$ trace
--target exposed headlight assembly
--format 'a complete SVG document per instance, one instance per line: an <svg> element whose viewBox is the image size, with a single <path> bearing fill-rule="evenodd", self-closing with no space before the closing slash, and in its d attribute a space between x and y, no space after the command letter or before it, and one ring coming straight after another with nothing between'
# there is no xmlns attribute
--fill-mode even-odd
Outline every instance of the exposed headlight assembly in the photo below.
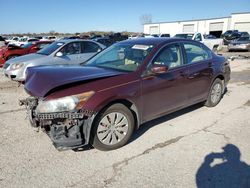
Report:
<svg viewBox="0 0 250 188"><path fill-rule="evenodd" d="M11 65L10 69L12 70L21 69L19 68L23 67L24 64L22 63L15 63Z"/></svg>
<svg viewBox="0 0 250 188"><path fill-rule="evenodd" d="M93 96L95 92L94 91L90 91L78 95L74 95L61 98L53 100L45 101L40 101L36 109L36 112L39 113L49 113L62 112L71 111L77 109L81 109L82 106L87 102L89 98Z"/></svg>

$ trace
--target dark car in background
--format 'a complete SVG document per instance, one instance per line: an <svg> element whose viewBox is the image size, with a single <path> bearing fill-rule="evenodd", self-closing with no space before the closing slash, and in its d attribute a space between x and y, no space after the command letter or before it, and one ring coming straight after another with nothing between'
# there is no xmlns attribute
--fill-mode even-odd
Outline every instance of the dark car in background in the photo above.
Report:
<svg viewBox="0 0 250 188"><path fill-rule="evenodd" d="M128 36L127 35L123 35L120 33L113 33L113 34L106 36L103 37L99 35L95 35L93 38L93 35L91 39L104 45L107 47L108 47L115 43L120 41L127 40L128 38Z"/></svg>
<svg viewBox="0 0 250 188"><path fill-rule="evenodd" d="M170 34L160 34L159 37L165 37L169 38L170 36Z"/></svg>
<svg viewBox="0 0 250 188"><path fill-rule="evenodd" d="M204 39L217 39L214 35L210 34L206 34L202 36L204 36Z"/></svg>
<svg viewBox="0 0 250 188"><path fill-rule="evenodd" d="M227 31L222 34L221 33L221 38L223 38L227 37L227 38L231 36L232 34L240 32L237 30L227 30Z"/></svg>
<svg viewBox="0 0 250 188"><path fill-rule="evenodd" d="M247 32L240 32L241 36L239 37L250 37L249 33Z"/></svg>
<svg viewBox="0 0 250 188"><path fill-rule="evenodd" d="M93 39L93 40L106 46L107 47L111 46L114 42L115 43L116 42L112 40L108 37L99 37L101 38L97 38Z"/></svg>
<svg viewBox="0 0 250 188"><path fill-rule="evenodd" d="M0 36L0 48L6 45L6 41L5 41L4 37Z"/></svg>
<svg viewBox="0 0 250 188"><path fill-rule="evenodd" d="M0 67L2 67L7 60L21 56L26 54L35 53L44 47L52 43L52 41L39 41L35 42L30 42L20 47L20 46L13 45L9 45L0 49Z"/></svg>
<svg viewBox="0 0 250 188"><path fill-rule="evenodd" d="M231 41L238 39L241 37L245 37L249 36L249 33L247 32L240 32L237 30L230 30L226 31L223 35L222 33L221 38L223 38L223 41L224 45L228 45Z"/></svg>
<svg viewBox="0 0 250 188"><path fill-rule="evenodd" d="M82 65L66 66L35 67L27 69L27 76L24 90L32 97L20 101L21 105L28 105L31 125L35 127L40 127L48 134L56 148L60 150L78 148L90 143L96 148L102 150L116 149L126 144L135 130L143 123L194 104L202 102L209 107L216 106L221 99L230 77L230 69L228 61L224 57L215 55L209 48L197 41L173 38L146 38L123 41L115 44L104 50Z"/></svg>

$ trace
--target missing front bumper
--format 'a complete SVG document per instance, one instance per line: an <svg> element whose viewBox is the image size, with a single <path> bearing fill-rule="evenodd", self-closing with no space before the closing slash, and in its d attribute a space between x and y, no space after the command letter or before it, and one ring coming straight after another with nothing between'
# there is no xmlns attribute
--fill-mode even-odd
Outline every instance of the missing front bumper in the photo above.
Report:
<svg viewBox="0 0 250 188"><path fill-rule="evenodd" d="M41 127L42 130L47 133L56 149L60 150L74 149L82 147L89 144L90 133L93 120L95 116L95 112L86 110L82 110L75 112L65 112L55 113L37 114L35 110L38 104L38 99L33 97L20 101L20 105L24 105L28 107L28 113L31 126L36 127Z"/></svg>

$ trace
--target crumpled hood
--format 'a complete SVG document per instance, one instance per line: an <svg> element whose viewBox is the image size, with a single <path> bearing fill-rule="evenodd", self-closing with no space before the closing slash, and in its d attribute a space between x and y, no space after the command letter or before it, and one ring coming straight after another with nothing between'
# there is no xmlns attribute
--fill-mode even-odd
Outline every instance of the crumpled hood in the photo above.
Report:
<svg viewBox="0 0 250 188"><path fill-rule="evenodd" d="M26 92L32 96L39 97L43 97L50 91L55 88L68 84L101 78L125 74L125 73L112 70L95 67L91 67L76 65L59 65L55 66L49 66L31 67L27 69L26 73L27 75L25 84L25 88Z"/></svg>

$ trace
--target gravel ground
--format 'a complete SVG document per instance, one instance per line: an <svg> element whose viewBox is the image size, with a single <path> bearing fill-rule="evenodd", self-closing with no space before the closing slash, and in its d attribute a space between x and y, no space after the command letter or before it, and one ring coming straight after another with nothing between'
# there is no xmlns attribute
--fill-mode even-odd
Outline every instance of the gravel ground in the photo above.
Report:
<svg viewBox="0 0 250 188"><path fill-rule="evenodd" d="M196 105L145 124L135 134L129 144L115 151L104 152L93 149L87 149L78 153L71 150L60 152L54 148L46 134L33 129L29 125L25 110L18 106L18 99L24 99L26 95L22 87L0 75L0 187L109 187L188 187L197 187L196 181L201 181L200 187L241 187L250 187L246 183L250 178L250 146L249 142L250 134L250 60L235 60L231 62L232 76L227 92L220 103L214 108L207 108L200 105Z"/></svg>

